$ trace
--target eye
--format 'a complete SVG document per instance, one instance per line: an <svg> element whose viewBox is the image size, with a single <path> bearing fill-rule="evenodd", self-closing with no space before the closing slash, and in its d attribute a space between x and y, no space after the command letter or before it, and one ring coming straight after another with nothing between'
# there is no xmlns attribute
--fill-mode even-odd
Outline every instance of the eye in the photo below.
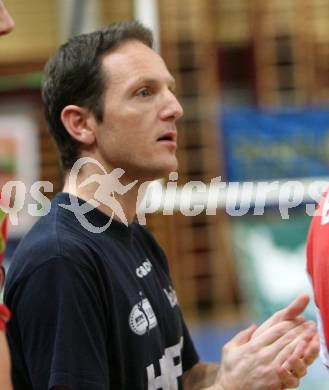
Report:
<svg viewBox="0 0 329 390"><path fill-rule="evenodd" d="M169 88L169 91L175 96L176 96L176 92L175 88Z"/></svg>
<svg viewBox="0 0 329 390"><path fill-rule="evenodd" d="M176 94L176 82L174 81L172 81L168 83L168 88L170 92L174 95Z"/></svg>
<svg viewBox="0 0 329 390"><path fill-rule="evenodd" d="M146 97L151 96L151 91L149 87L145 87L137 91L136 95L142 97Z"/></svg>

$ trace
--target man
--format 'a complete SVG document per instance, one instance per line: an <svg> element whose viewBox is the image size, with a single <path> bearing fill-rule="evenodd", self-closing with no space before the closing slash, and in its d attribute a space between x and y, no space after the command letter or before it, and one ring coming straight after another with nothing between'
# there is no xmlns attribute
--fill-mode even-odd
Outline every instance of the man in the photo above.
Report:
<svg viewBox="0 0 329 390"><path fill-rule="evenodd" d="M328 243L329 225L328 213L329 207L329 192L322 197L314 216L309 231L307 241L307 270L312 284L314 295L314 299L317 311L318 328L320 334L321 346L320 357L325 366L329 369L329 312L328 308L329 300L329 291L328 282L329 274L328 259L329 247Z"/></svg>
<svg viewBox="0 0 329 390"><path fill-rule="evenodd" d="M139 184L165 176L177 169L176 150L176 122L184 113L174 94L175 83L161 57L152 50L152 33L137 22L115 24L103 30L73 38L59 49L47 65L43 95L48 123L58 147L65 176L64 190L53 199L50 213L37 222L17 249L8 276L4 299L14 314L8 328L13 365L13 380L15 390L40 390L177 389L272 390L295 387L319 351L314 325L298 316L309 302L307 296L301 296L287 308L277 313L260 327L252 326L239 334L224 347L222 366L200 362L184 322L171 281L164 253L147 230L134 222L139 191L136 180ZM120 206L120 212L95 200L94 194L101 189L101 174L113 183L102 188L110 188ZM129 225L122 224L122 210ZM114 192L118 178L120 191Z"/></svg>
<svg viewBox="0 0 329 390"><path fill-rule="evenodd" d="M6 337L4 332L6 323L9 319L10 315L9 311L5 305L0 305L0 377L0 388L4 390L11 390L12 388L10 377L10 359L8 347ZM2 265L3 260L6 241L6 217L0 210L0 282L0 290L2 289L3 283L3 277L4 275ZM5 7L2 1L0 0L0 36L9 33L14 27L14 22L12 18Z"/></svg>

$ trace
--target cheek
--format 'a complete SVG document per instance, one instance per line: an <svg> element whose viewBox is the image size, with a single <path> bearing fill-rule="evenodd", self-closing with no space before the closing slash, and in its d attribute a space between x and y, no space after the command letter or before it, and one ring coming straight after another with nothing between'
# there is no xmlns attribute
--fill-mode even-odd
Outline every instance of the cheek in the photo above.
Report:
<svg viewBox="0 0 329 390"><path fill-rule="evenodd" d="M115 136L121 137L123 138L133 133L137 126L138 126L142 119L139 113L133 112L126 110L123 113L121 109L120 115L117 113L108 117L112 119L110 120L107 129Z"/></svg>
<svg viewBox="0 0 329 390"><path fill-rule="evenodd" d="M123 130L128 129L133 129L143 131L143 129L147 129L156 119L157 108L151 105L145 103L143 104L135 105L132 107L130 106L124 110L117 111L118 115L112 116L112 121L115 125L117 127Z"/></svg>
<svg viewBox="0 0 329 390"><path fill-rule="evenodd" d="M107 120L102 124L102 144L106 143L108 149L115 153L116 153L116 148L118 152L131 147L140 147L148 144L153 140L156 129L156 123L154 111L146 110L142 107L138 109L137 108L121 110L118 106L117 108L107 112L106 115Z"/></svg>

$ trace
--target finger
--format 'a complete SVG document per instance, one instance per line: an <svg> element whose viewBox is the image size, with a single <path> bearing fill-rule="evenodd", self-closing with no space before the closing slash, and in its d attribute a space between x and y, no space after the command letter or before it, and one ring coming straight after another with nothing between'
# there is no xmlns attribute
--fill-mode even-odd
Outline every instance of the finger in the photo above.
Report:
<svg viewBox="0 0 329 390"><path fill-rule="evenodd" d="M278 375L280 380L282 384L282 389L291 388L295 388L299 386L299 379L297 378L290 372L286 369L284 367L280 366L277 370Z"/></svg>
<svg viewBox="0 0 329 390"><path fill-rule="evenodd" d="M306 375L307 369L307 364L304 362L303 357L309 341L305 340L303 340L298 343L296 348L292 355L290 356L286 362L284 362L282 366L287 370L291 372L295 377L300 378Z"/></svg>
<svg viewBox="0 0 329 390"><path fill-rule="evenodd" d="M264 341L270 341L270 339L265 339L263 334L254 340L253 338L249 344L251 348L258 351L262 351L263 360L274 362L275 360L275 365L278 367L283 365L294 353L298 344L303 340L308 340L308 342L311 340L315 332L315 327L314 323L310 321L310 322L303 323L298 326L293 328L286 332L282 335L272 343L264 346ZM280 323L270 329L267 333L269 333L272 329L277 328L284 323ZM262 343L257 343L258 339L262 339ZM299 354L297 358L300 358ZM305 349L305 346L302 347Z"/></svg>
<svg viewBox="0 0 329 390"><path fill-rule="evenodd" d="M256 329L258 327L254 324L253 324L246 329L240 332L227 343L226 345L233 346L237 346L242 345L250 341L252 335Z"/></svg>
<svg viewBox="0 0 329 390"><path fill-rule="evenodd" d="M308 304L310 300L309 296L306 294L302 294L296 298L291 304L289 304L287 308L282 311L281 316L281 320L287 320L295 318L295 317L300 315L304 311Z"/></svg>
<svg viewBox="0 0 329 390"><path fill-rule="evenodd" d="M301 294L291 303L285 308L273 314L271 317L258 327L257 331L254 333L253 337L257 336L266 330L270 327L279 322L285 320L293 319L299 316L305 309L309 302L309 296L305 294Z"/></svg>
<svg viewBox="0 0 329 390"><path fill-rule="evenodd" d="M320 342L319 335L317 332L314 337L313 337L311 341L308 345L304 354L304 360L305 364L310 365L311 365L318 356L320 351Z"/></svg>
<svg viewBox="0 0 329 390"><path fill-rule="evenodd" d="M274 358L274 360L277 366L282 366L288 370L291 371L291 367L295 362L295 360L297 360L301 357L295 353L295 352L297 348L296 348L300 343L305 341L296 339L290 343L283 348ZM273 350L270 352L273 353Z"/></svg>
<svg viewBox="0 0 329 390"><path fill-rule="evenodd" d="M274 325L256 337L252 338L252 342L259 348L272 344L285 335L289 334L291 336L291 340L301 333L304 329L309 327L309 324L303 319L296 318L298 319L287 321L283 321L279 323ZM288 333L293 330L297 333ZM295 337L292 336L295 334Z"/></svg>
<svg viewBox="0 0 329 390"><path fill-rule="evenodd" d="M297 346L294 352L290 358L278 369L278 373L279 377L283 384L282 387L285 388L293 388L297 386L299 379L306 375L307 371L307 366L301 358L303 356L307 343L305 340L302 340Z"/></svg>
<svg viewBox="0 0 329 390"><path fill-rule="evenodd" d="M310 343L313 337L311 333L305 337L300 341L298 342L292 357L287 360L293 361L291 360L294 358L297 360L303 359L303 358L308 346Z"/></svg>
<svg viewBox="0 0 329 390"><path fill-rule="evenodd" d="M262 324L258 326L257 330L254 333L252 337L256 337L263 333L275 325L283 321L281 319L282 315L282 311L279 312L275 313L272 317ZM299 322L306 322L306 320L305 318L301 316L297 316L294 320L296 320Z"/></svg>
<svg viewBox="0 0 329 390"><path fill-rule="evenodd" d="M293 330L284 336L270 347L269 346L270 352L278 365L279 366L285 365L286 368L293 369L293 365L298 359L303 359L306 349L311 341L314 335L315 330L312 323L310 326L303 325L300 327L304 327L304 332L297 334Z"/></svg>
<svg viewBox="0 0 329 390"><path fill-rule="evenodd" d="M298 359L294 358L292 361L288 360L286 369L291 372L291 374L300 379L300 378L304 377L307 373L307 371L308 365L306 364L305 363L303 359Z"/></svg>

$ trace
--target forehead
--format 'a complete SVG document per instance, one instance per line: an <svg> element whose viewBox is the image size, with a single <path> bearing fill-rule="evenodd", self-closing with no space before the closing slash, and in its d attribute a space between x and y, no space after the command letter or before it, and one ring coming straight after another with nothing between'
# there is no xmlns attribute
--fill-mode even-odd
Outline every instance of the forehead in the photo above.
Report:
<svg viewBox="0 0 329 390"><path fill-rule="evenodd" d="M170 74L164 61L155 51L142 43L137 41L130 41L121 45L115 51L105 55L102 62L105 73L110 75L110 84L114 84L129 85L143 78L152 79L162 82L175 82L171 74Z"/></svg>

